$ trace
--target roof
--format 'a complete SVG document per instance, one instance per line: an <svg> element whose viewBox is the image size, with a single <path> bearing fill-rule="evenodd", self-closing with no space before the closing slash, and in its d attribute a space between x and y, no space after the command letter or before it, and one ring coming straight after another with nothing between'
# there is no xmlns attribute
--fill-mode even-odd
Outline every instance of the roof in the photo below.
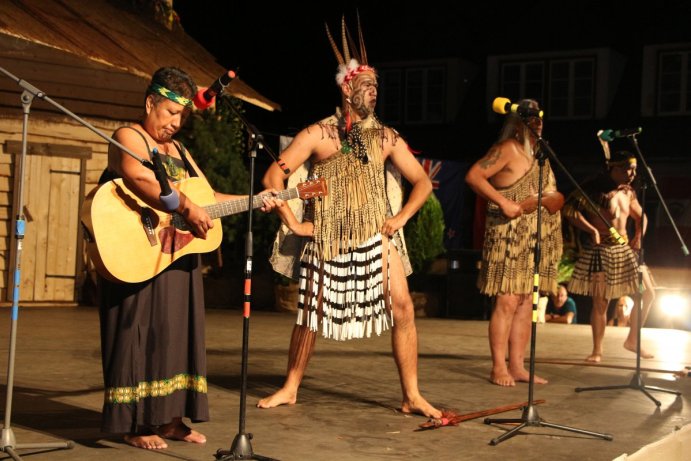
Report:
<svg viewBox="0 0 691 461"><path fill-rule="evenodd" d="M103 0L30 0L21 2L9 1L0 1L0 33L15 39L15 43L24 41L43 46L87 60L99 67L105 66L147 80L159 67L174 66L184 69L201 86L209 85L227 70L217 63L214 57L179 27L171 31L143 14L138 15ZM226 93L267 110L281 109L279 105L258 93L239 78L235 78L226 89Z"/></svg>

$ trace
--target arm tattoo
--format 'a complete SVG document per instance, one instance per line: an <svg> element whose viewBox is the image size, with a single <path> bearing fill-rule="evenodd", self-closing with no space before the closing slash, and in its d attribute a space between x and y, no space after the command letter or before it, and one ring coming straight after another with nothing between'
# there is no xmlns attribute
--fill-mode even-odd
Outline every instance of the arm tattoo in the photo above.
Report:
<svg viewBox="0 0 691 461"><path fill-rule="evenodd" d="M500 150L497 148L492 148L488 154L479 161L479 165L482 169L486 169L495 164L500 156Z"/></svg>

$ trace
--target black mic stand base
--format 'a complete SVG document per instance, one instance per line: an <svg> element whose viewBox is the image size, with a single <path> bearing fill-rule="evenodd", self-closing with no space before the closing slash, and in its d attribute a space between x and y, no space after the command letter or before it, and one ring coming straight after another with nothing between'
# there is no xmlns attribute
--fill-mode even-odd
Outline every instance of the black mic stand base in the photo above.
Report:
<svg viewBox="0 0 691 461"><path fill-rule="evenodd" d="M637 331L636 356L636 368L631 380L628 384L608 386L600 386L580 388L575 388L575 392L607 390L629 389L639 390L655 403L658 408L661 406L661 402L654 398L647 390L663 392L673 394L680 396L682 392L669 389L644 385L641 373L641 347L642 325L642 292L639 292L636 299L637 306L633 307L637 310L637 323L635 327ZM643 287L642 273L639 269L639 286Z"/></svg>
<svg viewBox="0 0 691 461"><path fill-rule="evenodd" d="M575 392L577 392L607 390L629 389L639 390L655 403L657 407L661 407L661 402L654 398L648 391L648 390L668 393L680 396L682 392L653 386L646 386L638 369L634 374L629 384L608 386L599 386L583 388L575 388Z"/></svg>
<svg viewBox="0 0 691 461"><path fill-rule="evenodd" d="M249 460L272 461L278 461L278 460L253 453L251 444L252 434L241 434L237 434L233 442L230 450L224 450L220 449L216 451L215 458L219 461Z"/></svg>
<svg viewBox="0 0 691 461"><path fill-rule="evenodd" d="M601 438L609 441L613 440L613 436L609 434L595 432L571 427L547 422L541 419L538 414L537 408L530 402L524 409L521 418L515 419L498 419L486 418L484 421L485 424L519 424L519 425L502 435L491 440L489 444L493 446L498 444L507 439L515 435L519 431L525 427L545 427L563 430L591 436Z"/></svg>

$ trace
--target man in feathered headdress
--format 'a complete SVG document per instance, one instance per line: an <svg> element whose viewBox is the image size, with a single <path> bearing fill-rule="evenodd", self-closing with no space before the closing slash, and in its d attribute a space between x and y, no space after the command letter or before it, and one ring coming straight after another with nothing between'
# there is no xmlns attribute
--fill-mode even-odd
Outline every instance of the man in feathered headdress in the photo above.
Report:
<svg viewBox="0 0 691 461"><path fill-rule="evenodd" d="M636 175L637 161L634 154L620 150L610 156L609 144L598 135L605 154L606 170L581 185L584 190L621 236L627 237L627 223L630 217L634 223L636 231L626 246L610 240L608 229L587 202L577 191L569 197L563 213L568 221L591 237L591 242L583 247L579 255L568 290L573 293L592 296L591 326L593 335L593 351L585 360L591 362L600 362L603 354L603 341L607 319L607 311L609 300L638 292L638 260L635 252L640 249L641 239L645 231L646 221L634 190L631 185ZM642 325L645 321L654 299L654 285L652 277L646 266L641 266L645 290L643 294ZM626 349L636 352L638 339L637 321L639 308L633 308L629 333L624 343ZM642 358L653 358L652 354L641 349Z"/></svg>
<svg viewBox="0 0 691 461"><path fill-rule="evenodd" d="M327 27L327 34L339 63L336 81L342 93L342 107L333 115L303 129L281 155L281 159L294 177L297 168L309 161L311 175L326 179L329 195L306 207L303 221L298 220L287 204L276 200L275 207L285 225L296 235L307 237L301 252L299 275L300 288L298 317L291 339L287 377L283 387L272 395L259 401L258 407L267 408L296 403L298 390L313 349L318 330L327 338L342 340L369 337L373 332L378 335L392 326L392 346L402 388L402 411L438 418L442 414L423 398L418 388L417 365L417 335L414 320L414 310L406 279L410 267L402 238L402 228L424 203L432 190L430 179L397 131L383 125L374 114L377 95L377 74L368 64L361 31L358 26L360 47L357 51L342 20L343 52L339 51ZM281 190L289 176L275 163L265 174L264 184ZM386 167L389 163L413 185L407 201L401 206L400 188Z"/></svg>

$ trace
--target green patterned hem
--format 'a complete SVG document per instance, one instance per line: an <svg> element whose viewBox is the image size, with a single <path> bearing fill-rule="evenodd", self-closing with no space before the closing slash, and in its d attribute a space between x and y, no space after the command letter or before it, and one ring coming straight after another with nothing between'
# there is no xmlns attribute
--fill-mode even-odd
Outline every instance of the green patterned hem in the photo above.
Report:
<svg viewBox="0 0 691 461"><path fill-rule="evenodd" d="M126 404L139 401L144 398L151 397L163 397L168 396L177 391L184 390L192 390L196 392L206 394L208 390L206 377L197 375L179 374L169 379L165 379L151 382L140 382L137 387L116 387L106 388L105 393L105 401L109 404Z"/></svg>

